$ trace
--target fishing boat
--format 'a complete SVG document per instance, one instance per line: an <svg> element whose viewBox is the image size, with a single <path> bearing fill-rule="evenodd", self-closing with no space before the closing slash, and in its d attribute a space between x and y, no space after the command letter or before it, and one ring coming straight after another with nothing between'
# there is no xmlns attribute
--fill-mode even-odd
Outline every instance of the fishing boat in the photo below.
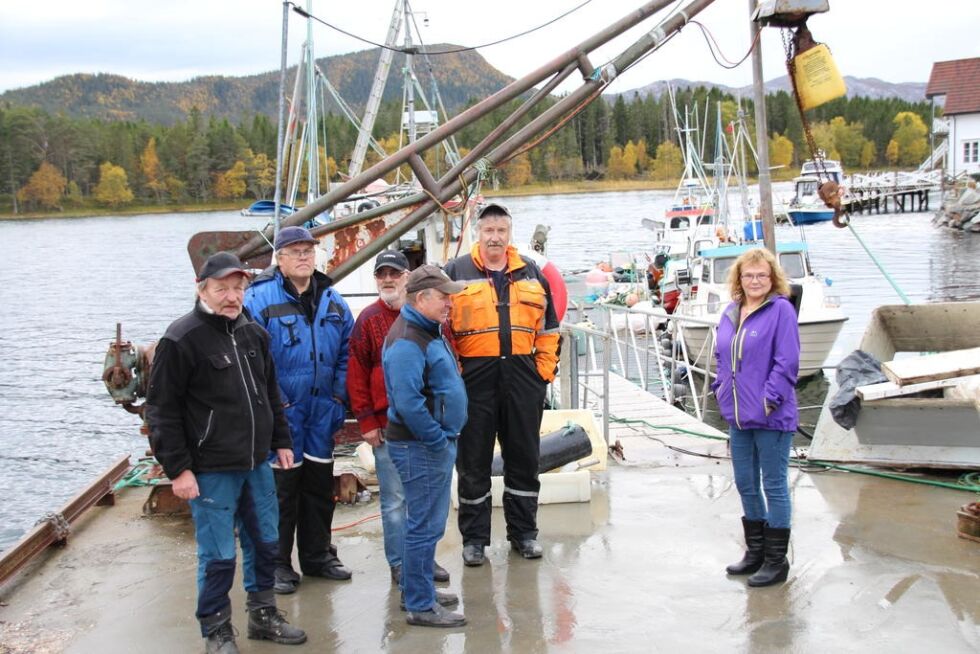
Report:
<svg viewBox="0 0 980 654"><path fill-rule="evenodd" d="M816 426L809 456L822 461L869 464L896 468L919 467L980 470L980 378L976 374L980 369L980 301L880 306L874 311L858 347L881 362L889 381L858 387L855 392L862 399L855 426L847 430L834 420L830 407L840 387L839 379L833 378ZM888 361L901 363L889 370Z"/></svg>
<svg viewBox="0 0 980 654"><path fill-rule="evenodd" d="M779 242L777 246L778 260L794 288L792 300L797 308L801 346L800 378L812 376L820 372L845 321L838 298L827 293L829 282L816 276L810 267L806 244L802 242ZM676 311L677 315L718 323L731 298L728 288L728 272L740 255L761 244L749 243L705 250L700 253L700 276L696 293L681 301ZM684 341L693 362L700 366L713 366L713 345L709 336L712 332L708 326L692 324L682 327Z"/></svg>
<svg viewBox="0 0 980 654"><path fill-rule="evenodd" d="M275 200L259 200L254 202L248 207L241 209L241 216L251 217L255 216L262 217L271 217L275 215ZM285 204L280 204L280 215L285 216L291 215L295 210L293 206Z"/></svg>
<svg viewBox="0 0 980 654"><path fill-rule="evenodd" d="M843 178L843 170L839 161L824 159L804 161L800 176L794 179L794 195L786 208L786 213L792 224L801 225L830 221L834 215L834 210L827 207L823 200L819 197L818 191L820 184L826 181L833 181L841 185Z"/></svg>

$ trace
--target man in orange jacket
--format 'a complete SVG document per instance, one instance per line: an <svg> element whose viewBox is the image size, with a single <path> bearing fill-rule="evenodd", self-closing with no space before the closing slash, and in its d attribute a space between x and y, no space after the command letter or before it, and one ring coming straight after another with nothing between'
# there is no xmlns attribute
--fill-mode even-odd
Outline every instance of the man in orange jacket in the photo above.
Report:
<svg viewBox="0 0 980 654"><path fill-rule="evenodd" d="M447 263L446 271L450 278L467 283L466 289L454 297L449 321L461 363L468 399L468 420L459 439L457 459L459 506L458 521L464 544L463 560L470 567L484 564L484 548L490 543L491 491L491 468L495 439L499 439L504 465L504 511L509 542L523 557L531 559L542 557L536 524L538 490L539 432L547 384L554 379L558 363L559 325L547 279L531 259L521 256L511 244L512 218L505 207L490 203L477 216L479 240L470 253Z"/></svg>

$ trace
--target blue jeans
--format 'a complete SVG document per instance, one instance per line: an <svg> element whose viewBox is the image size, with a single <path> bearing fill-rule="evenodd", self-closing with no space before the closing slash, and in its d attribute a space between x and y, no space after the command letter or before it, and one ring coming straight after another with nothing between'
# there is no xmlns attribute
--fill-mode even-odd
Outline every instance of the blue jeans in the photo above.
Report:
<svg viewBox="0 0 980 654"><path fill-rule="evenodd" d="M278 507L275 483L272 468L266 463L250 471L206 472L196 475L200 496L190 501L198 552L198 594L197 619L203 619L230 610L229 592L234 580L236 551L235 534L237 529L243 554L243 575L245 589L250 595L249 609L259 608L251 594L269 590L273 587L276 555L278 551Z"/></svg>
<svg viewBox="0 0 980 654"><path fill-rule="evenodd" d="M451 478L456 456L456 440L450 440L443 449L435 451L418 441L388 441L389 454L397 469L404 488L406 500L406 519L402 560L401 588L407 611L419 612L431 610L436 600L433 578L433 563L436 546L444 534L449 510Z"/></svg>
<svg viewBox="0 0 980 654"><path fill-rule="evenodd" d="M793 433L759 429L741 430L730 427L730 447L735 481L741 500L745 517L754 521L765 521L771 528L789 529L791 522L791 507L788 485L788 465Z"/></svg>
<svg viewBox="0 0 980 654"><path fill-rule="evenodd" d="M396 567L402 565L402 554L404 546L404 538L406 514L405 492L396 467L390 455L388 442L382 442L380 446L373 448L377 476L380 489L380 502L381 518L383 527L385 556L390 567Z"/></svg>

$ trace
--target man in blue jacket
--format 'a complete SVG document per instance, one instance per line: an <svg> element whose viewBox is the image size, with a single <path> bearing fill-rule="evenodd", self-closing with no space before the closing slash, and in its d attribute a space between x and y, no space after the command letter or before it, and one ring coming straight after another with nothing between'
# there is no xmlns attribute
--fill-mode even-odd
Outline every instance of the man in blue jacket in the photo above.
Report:
<svg viewBox="0 0 980 654"><path fill-rule="evenodd" d="M303 227L287 227L280 230L275 242L276 263L257 277L245 295L245 304L254 319L270 333L272 351L291 433L296 464L292 469L274 468L279 506L279 549L277 558L275 592L293 593L301 579L292 566L292 552L295 533L300 568L304 574L338 580L351 579L352 573L340 561L331 542L331 527L334 510L333 471L334 435L344 422L349 339L353 324L353 317L345 301L331 286L330 278L315 269L316 239Z"/></svg>
<svg viewBox="0 0 980 654"><path fill-rule="evenodd" d="M436 545L443 536L448 515L452 472L456 457L458 436L467 418L467 397L456 359L442 334L441 327L451 308L451 294L461 292L466 285L452 281L436 266L424 265L411 272L407 282L407 302L386 336L382 359L388 402L388 423L385 432L389 453L403 484L406 501L406 517L400 586L408 624L435 627L456 627L466 624L463 614L448 610L459 603L456 594L436 590L433 581L433 563Z"/></svg>

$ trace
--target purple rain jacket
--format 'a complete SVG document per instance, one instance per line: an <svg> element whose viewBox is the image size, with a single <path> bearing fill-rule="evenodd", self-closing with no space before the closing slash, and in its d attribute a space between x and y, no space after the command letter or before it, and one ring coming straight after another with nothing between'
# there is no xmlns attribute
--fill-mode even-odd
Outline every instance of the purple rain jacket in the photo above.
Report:
<svg viewBox="0 0 980 654"><path fill-rule="evenodd" d="M784 296L774 295L746 317L742 324L738 325L740 307L738 303L731 303L725 310L718 325L715 354L717 378L712 384L722 417L732 426L738 429L766 429L782 431L795 431L798 423L797 403L795 391L799 368L800 344L797 316L791 303ZM771 410L766 416L766 404Z"/></svg>

